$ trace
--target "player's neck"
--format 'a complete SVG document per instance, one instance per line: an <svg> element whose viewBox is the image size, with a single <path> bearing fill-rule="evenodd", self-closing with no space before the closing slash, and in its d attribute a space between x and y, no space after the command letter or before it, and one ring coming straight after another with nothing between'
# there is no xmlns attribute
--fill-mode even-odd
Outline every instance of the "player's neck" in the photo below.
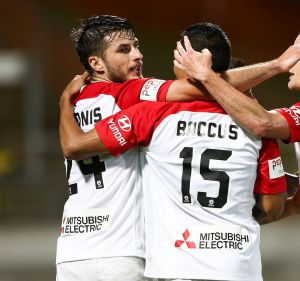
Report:
<svg viewBox="0 0 300 281"><path fill-rule="evenodd" d="M106 83L112 82L112 81L105 77L96 75L92 75L91 78L91 83L98 82L108 82Z"/></svg>

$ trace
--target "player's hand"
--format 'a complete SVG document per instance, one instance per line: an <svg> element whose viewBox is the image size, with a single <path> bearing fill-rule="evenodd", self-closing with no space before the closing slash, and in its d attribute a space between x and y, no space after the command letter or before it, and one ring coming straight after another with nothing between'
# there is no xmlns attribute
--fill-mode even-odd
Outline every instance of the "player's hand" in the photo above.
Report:
<svg viewBox="0 0 300 281"><path fill-rule="evenodd" d="M294 43L294 45L290 46L278 59L279 66L282 72L286 72L297 63L300 59L300 35L298 35Z"/></svg>
<svg viewBox="0 0 300 281"><path fill-rule="evenodd" d="M81 75L76 75L72 80L67 86L63 92L62 96L63 96L70 99L72 98L79 93L80 89L86 84L89 83L89 78L90 80L89 74L86 72L85 72Z"/></svg>
<svg viewBox="0 0 300 281"><path fill-rule="evenodd" d="M186 48L185 50L180 42L177 42L177 48L174 52L174 65L183 71L189 76L200 81L204 81L208 78L208 74L212 72L211 65L212 67L211 54L208 49L204 49L200 52L198 52L193 49L187 36L184 36L184 43Z"/></svg>

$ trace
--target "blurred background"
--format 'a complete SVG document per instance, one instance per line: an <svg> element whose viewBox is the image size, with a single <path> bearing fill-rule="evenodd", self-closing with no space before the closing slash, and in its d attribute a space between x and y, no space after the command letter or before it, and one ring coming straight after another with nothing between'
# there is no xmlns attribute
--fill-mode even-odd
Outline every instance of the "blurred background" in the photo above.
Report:
<svg viewBox="0 0 300 281"><path fill-rule="evenodd" d="M0 8L0 120L1 127L0 144L0 281L16 281L55 280L55 262L56 240L58 236L63 205L68 196L67 192L64 166L58 139L59 97L65 86L76 75L83 71L72 45L69 35L71 28L77 25L78 19L98 14L113 14L127 18L135 25L144 58L144 76L154 76L166 79L172 79L173 49L181 31L190 24L203 21L208 21L220 25L231 39L233 56L244 59L249 64L270 60L277 57L293 42L300 30L300 0L274 1L270 0L260 1L223 0L147 1L60 0L44 1L24 0L2 1ZM300 243L298 239L300 231L300 218L297 216L262 227L262 250L264 281L300 281ZM287 88L288 74L282 74L254 89L254 93L259 101L268 109L290 105L300 99L300 93L290 93ZM293 173L297 168L293 146L280 144L286 171Z"/></svg>

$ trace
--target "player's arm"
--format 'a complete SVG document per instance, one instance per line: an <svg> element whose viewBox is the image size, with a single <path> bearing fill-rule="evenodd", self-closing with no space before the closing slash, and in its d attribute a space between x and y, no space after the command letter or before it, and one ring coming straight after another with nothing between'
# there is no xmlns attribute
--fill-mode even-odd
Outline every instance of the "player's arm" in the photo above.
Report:
<svg viewBox="0 0 300 281"><path fill-rule="evenodd" d="M275 111L270 112L266 110L255 100L243 94L227 83L211 70L211 74L207 76L207 80L204 81L203 84L209 92L213 94L218 102L226 111L238 124L246 129L251 133L259 137L277 138L279 139L286 140L290 137L290 132L287 120L279 113Z"/></svg>
<svg viewBox="0 0 300 281"><path fill-rule="evenodd" d="M260 194L256 195L256 204L254 208L253 214L256 219L260 224L264 224L268 222L273 222L277 220L282 216L285 209L285 204L287 201L287 194L288 193L284 192L282 193L269 195L265 194Z"/></svg>
<svg viewBox="0 0 300 281"><path fill-rule="evenodd" d="M222 73L222 77L230 84L239 90L243 92L256 86L278 74L288 72L290 68L294 66L300 59L300 36L298 36L295 41L293 45L283 52L279 57L275 59L270 61L232 69Z"/></svg>
<svg viewBox="0 0 300 281"><path fill-rule="evenodd" d="M59 126L60 142L63 154L66 158L76 160L81 160L93 156L97 154L106 152L106 150L99 138L95 130L95 129L85 133L82 131L76 122L73 113L74 106L73 105L73 96L80 91L80 89L86 82L87 74L85 74L80 76L76 76L68 85L65 89L60 99L60 117Z"/></svg>
<svg viewBox="0 0 300 281"><path fill-rule="evenodd" d="M284 209L281 215L274 220L271 220L266 213L262 211L256 207L253 211L253 214L257 220L260 224L265 224L285 218L295 214L300 214L300 197L299 184L299 180L298 176L287 173L285 173L286 178L287 182L288 194L288 198L284 205Z"/></svg>
<svg viewBox="0 0 300 281"><path fill-rule="evenodd" d="M192 48L187 38L185 38L186 52L180 44L175 53L175 66L186 72L189 75L199 81L227 112L230 115L242 126L254 134L261 137L274 137L284 139L289 138L289 130L287 120L276 112L270 113L267 111L255 101L250 98L245 96L223 80L215 73L211 69L211 53L206 49L201 52L195 52ZM300 51L299 44L292 46L282 55L274 63L259 64L255 66L243 67L245 71L242 76L249 70L250 77L252 77L254 84L249 84L246 88L257 84L275 75L278 69L282 72L293 66L300 59ZM264 75L262 74L268 67L273 64L275 70L266 71ZM227 73L238 73L239 70L235 69ZM240 76L239 80L243 83L244 79ZM258 71L257 68L261 67L262 72ZM299 41L300 37L298 36L295 43ZM276 64L281 65L276 67ZM244 91L246 89L240 88Z"/></svg>
<svg viewBox="0 0 300 281"><path fill-rule="evenodd" d="M260 222L260 215L263 214L270 222L278 219L282 214L287 198L287 180L284 172L279 149L277 141L274 139L262 139L262 145L259 153L257 171L257 176L255 181L254 192L256 203L253 214L256 219Z"/></svg>
<svg viewBox="0 0 300 281"><path fill-rule="evenodd" d="M298 190L295 196L292 198L287 199L284 205L283 211L282 211L281 215L272 218L264 212L262 211L258 212L254 210L254 213L258 214L255 217L259 224L266 224L283 219L292 215L299 214L300 214L300 194L299 190Z"/></svg>

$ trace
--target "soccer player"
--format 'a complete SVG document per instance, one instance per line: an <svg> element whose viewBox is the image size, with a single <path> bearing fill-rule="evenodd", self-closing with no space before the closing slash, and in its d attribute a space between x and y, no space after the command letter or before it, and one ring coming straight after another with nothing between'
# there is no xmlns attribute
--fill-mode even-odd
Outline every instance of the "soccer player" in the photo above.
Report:
<svg viewBox="0 0 300 281"><path fill-rule="evenodd" d="M286 197L286 188L278 149L276 141L257 139L239 128L217 103L208 101L189 103L142 103L120 112L97 123L96 127L102 143L98 140L98 152L102 144L114 156L138 144L143 146L143 178L146 232L146 276L155 278L178 279L240 280L251 281L262 280L259 247L259 226L252 216L252 209L255 204L253 190L258 198L257 205L274 218L281 214ZM255 184L257 169L259 173Z"/></svg>
<svg viewBox="0 0 300 281"><path fill-rule="evenodd" d="M131 151L119 157L104 160L95 155L88 160L78 161L65 160L70 197L65 204L60 236L57 245L57 281L82 280L92 281L101 280L132 281L147 280L144 276L144 237L143 214L141 203L141 190L139 165L136 151ZM131 92L133 87L144 88L145 95L152 92L159 93L159 89L151 92L151 87L159 85L157 80L136 80L133 86L130 82L122 84L118 83L108 84L107 81L124 82L142 77L142 61L143 57L139 50L138 40L135 36L132 25L125 19L114 16L107 15L92 17L81 21L79 26L72 31L72 38L81 61L85 68L91 76L91 84L82 89L81 98L76 104L75 115L82 129L86 131L94 127L94 123L111 114L138 102L140 98L139 93L123 95L124 90ZM160 80L161 88L168 87L168 83Z"/></svg>
<svg viewBox="0 0 300 281"><path fill-rule="evenodd" d="M255 101L234 89L211 70L211 54L207 49L200 52L194 51L189 42L188 38L185 38L186 42L186 51L179 42L179 47L175 54L177 67L184 71L198 81L202 83L206 88L236 121L255 135L281 139L285 142L295 142L300 141L299 118L299 102L288 108L283 108L274 110L268 112ZM300 190L291 198L287 202L283 214L277 219L281 219L291 215L300 213ZM291 90L300 90L300 62L298 62L288 71L291 75L288 87ZM300 35L295 39L295 44L291 48L300 50ZM262 215L259 219L260 223L269 223L268 218ZM219 93L222 89L222 94Z"/></svg>
<svg viewBox="0 0 300 281"><path fill-rule="evenodd" d="M137 105L107 118L96 124L97 131L102 142L111 154L115 156L138 144L143 146L143 183L145 211L146 245L146 264L145 275L149 277L173 279L246 280L262 280L259 247L259 226L252 216L252 209L255 205L254 192L257 197L257 205L273 219L281 214L286 198L286 189L280 157L276 141L258 139L242 131L215 102L173 103L164 103L156 104L147 102ZM125 139L121 145L115 135L119 134ZM254 181L258 170L258 179ZM259 160L257 167L257 156Z"/></svg>
<svg viewBox="0 0 300 281"><path fill-rule="evenodd" d="M62 276L70 274L80 276L89 268L89 274L86 279L94 280L97 274L102 276L106 273L102 270L98 273L99 265L108 272L116 275L107 277L117 280L140 280L143 263L143 232L143 225L141 208L138 166L136 151L131 151L115 159L109 158L100 159L93 151L87 156L92 156L91 160L77 161L65 160L70 192L70 197L65 205L62 223L62 233L58 240L57 257L57 264L58 280L63 280ZM84 88L76 100L75 116L82 129L86 131L90 130L94 123L137 102L141 99L156 100L191 100L199 97L201 92L185 79L178 81L164 81L156 79L133 79L141 77L142 57L132 30L124 19L108 16L92 17L86 21L82 22L82 26L73 33L75 43L80 59L90 73L92 83ZM63 122L68 114L62 113L60 126L61 142L64 154L68 157L73 156L76 160L82 157L88 150L74 152L79 142L86 140L65 137L72 126L65 126ZM266 76L271 76L284 70L267 63L253 68L258 71L267 72ZM228 78L231 82L236 79L236 86L247 83L246 72L228 74ZM61 98L61 108L69 108L68 92ZM124 83L112 83L111 81L122 82L131 79ZM124 140L119 137L120 144Z"/></svg>

